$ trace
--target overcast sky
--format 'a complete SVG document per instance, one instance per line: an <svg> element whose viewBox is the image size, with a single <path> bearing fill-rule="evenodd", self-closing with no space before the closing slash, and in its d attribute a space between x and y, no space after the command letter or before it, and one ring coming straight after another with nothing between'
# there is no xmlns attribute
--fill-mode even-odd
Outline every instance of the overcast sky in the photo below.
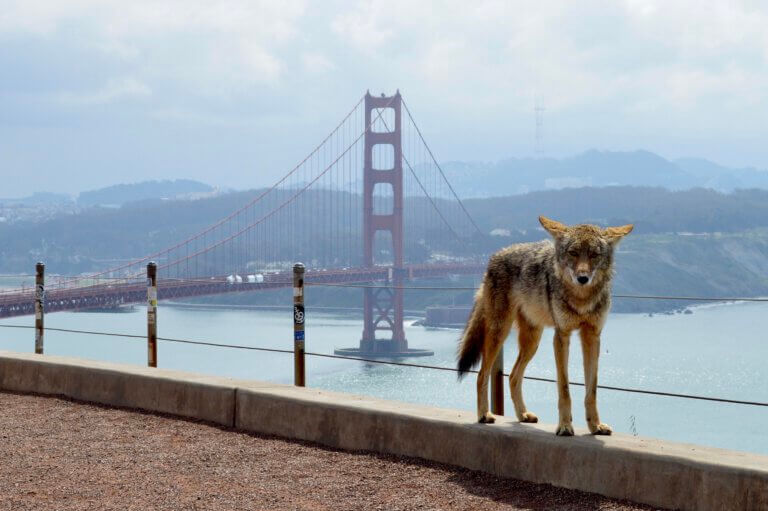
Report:
<svg viewBox="0 0 768 511"><path fill-rule="evenodd" d="M763 2L653 1L649 0L557 2L474 1L438 2L389 0L380 2L213 1L0 0L0 197L20 196L36 191L78 192L120 182L187 177L238 189L266 184L284 173L316 144L369 88L373 94L400 89L440 160L491 160L534 154L534 97L544 106L544 147L548 156L565 156L593 148L612 150L648 149L667 157L700 156L728 165L768 168L768 9Z"/></svg>

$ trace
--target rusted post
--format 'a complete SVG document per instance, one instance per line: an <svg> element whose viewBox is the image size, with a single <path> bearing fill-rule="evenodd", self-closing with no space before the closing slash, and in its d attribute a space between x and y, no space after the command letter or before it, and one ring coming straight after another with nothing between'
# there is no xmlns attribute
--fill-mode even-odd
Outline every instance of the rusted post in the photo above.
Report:
<svg viewBox="0 0 768 511"><path fill-rule="evenodd" d="M294 305L293 309L294 327L294 382L296 386L305 386L305 319L304 296L304 278L305 268L302 263L296 263L293 268L293 287Z"/></svg>
<svg viewBox="0 0 768 511"><path fill-rule="evenodd" d="M491 374L491 410L494 415L504 415L504 386L503 363L503 349L500 350L493 367Z"/></svg>
<svg viewBox="0 0 768 511"><path fill-rule="evenodd" d="M148 347L148 367L157 367L157 299L158 295L157 290L157 266L155 262L151 262L147 264L147 317L148 333L147 337Z"/></svg>
<svg viewBox="0 0 768 511"><path fill-rule="evenodd" d="M39 261L36 265L35 307L35 354L43 354L44 340L44 318L45 296L45 280L44 276L45 268L45 264Z"/></svg>

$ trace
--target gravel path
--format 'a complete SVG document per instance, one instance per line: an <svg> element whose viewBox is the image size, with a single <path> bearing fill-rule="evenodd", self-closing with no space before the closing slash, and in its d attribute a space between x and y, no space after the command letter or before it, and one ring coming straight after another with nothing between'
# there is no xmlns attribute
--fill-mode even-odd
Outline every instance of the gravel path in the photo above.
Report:
<svg viewBox="0 0 768 511"><path fill-rule="evenodd" d="M0 510L41 509L216 509L228 510L279 509L383 509L387 510L426 509L640 510L648 508L584 493L505 479L454 467L402 457L338 451L306 443L244 433L175 418L74 402L60 399L0 392Z"/></svg>

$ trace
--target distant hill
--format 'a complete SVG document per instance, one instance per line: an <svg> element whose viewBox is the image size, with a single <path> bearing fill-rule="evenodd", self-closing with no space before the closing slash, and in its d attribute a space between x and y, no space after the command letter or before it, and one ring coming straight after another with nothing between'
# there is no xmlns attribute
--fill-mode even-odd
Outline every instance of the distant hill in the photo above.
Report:
<svg viewBox="0 0 768 511"><path fill-rule="evenodd" d="M78 205L83 207L94 206L119 206L131 202L155 199L169 199L192 198L196 195L212 193L214 189L209 185L193 180L180 179L179 180L148 181L131 184L120 184L90 191L81 192L77 198Z"/></svg>
<svg viewBox="0 0 768 511"><path fill-rule="evenodd" d="M442 165L449 179L462 197L488 197L521 194L539 190L620 185L662 187L673 190L679 190L701 187L727 192L737 189L759 188L768 189L768 171L751 168L737 169L722 166L703 159L688 158L671 161L648 151L618 152L592 150L565 159L543 158L512 158L495 162L448 162Z"/></svg>
<svg viewBox="0 0 768 511"><path fill-rule="evenodd" d="M433 239L442 246L423 247L420 240L429 237L431 204L426 199L406 198L404 208L407 213L406 245L410 250L406 255L410 261L421 262L429 250L461 251L465 253L487 253L512 242L546 238L536 219L542 214L567 223L589 222L604 225L636 224L634 235L677 233L736 233L757 229L768 229L768 190L738 191L728 194L702 189L679 191L642 187L604 187L533 192L523 195L468 200L464 203L482 231L492 236L476 239L468 246L455 246L453 238ZM264 190L252 190L196 200L148 200L133 202L117 209L87 208L76 214L63 215L37 223L0 224L0 271L13 272L25 271L39 258L45 259L63 273L98 270L104 267L98 260L123 259L145 255L195 234L258 196ZM278 230L300 224L305 238L298 254L289 237L279 240L273 251L280 260L311 259L315 252L327 253L326 247L338 236L351 237L354 245L360 242L360 197L334 191L313 190L306 193L303 210L291 225L287 217L276 217ZM255 218L265 214L277 204L290 198L290 192L281 192L255 212ZM353 220L350 230L330 234L329 227L339 223L330 221L331 216ZM435 203L445 211L450 210L439 198ZM415 253L417 247L426 252Z"/></svg>
<svg viewBox="0 0 768 511"><path fill-rule="evenodd" d="M676 165L689 174L696 177L701 186L723 191L730 191L735 189L754 188L768 189L768 171L761 171L754 168L747 168L735 169L722 166L704 159L696 158L683 158L674 161Z"/></svg>
<svg viewBox="0 0 768 511"><path fill-rule="evenodd" d="M755 228L768 227L768 190L738 190L727 194L708 189L698 188L681 191L672 191L661 188L614 186L613 187L568 189L532 192L528 194L465 200L465 205L478 224L489 232L495 229L514 231L537 231L531 236L539 236L540 228L537 218L542 214L567 223L592 223L603 225L635 224L635 233L718 232L737 232Z"/></svg>
<svg viewBox="0 0 768 511"><path fill-rule="evenodd" d="M406 261L422 263L433 253L489 253L510 243L547 238L536 219L541 213L567 223L590 222L604 225L634 223L637 229L623 242L617 259L618 273L615 291L625 293L719 296L728 295L768 295L768 190L744 190L727 194L705 189L672 191L661 188L619 186L541 191L524 195L466 200L466 206L483 232L491 234L457 246L452 238L432 239L428 234L431 203L425 199L406 198ZM129 203L120 208L85 208L78 212L38 222L0 223L0 273L29 273L37 260L44 260L51 273L72 274L104 269L118 261L149 254L195 234L252 200L265 190L252 190L196 200L148 200ZM352 247L361 247L360 222L361 198L336 191L309 190L303 200L305 205L294 218L276 217L276 232L290 232L289 225L298 226L300 246L294 245L290 236L277 238L271 248L273 261L313 260L320 254L332 254L330 248L341 238ZM677 303L617 302L615 311L649 311L680 307ZM282 191L249 218L259 218L290 197L290 191ZM437 299L453 300L453 296L435 294L433 303L441 303ZM353 223L331 222L331 217L351 219ZM447 211L446 204L437 199L437 205ZM330 259L319 264L339 265Z"/></svg>
<svg viewBox="0 0 768 511"><path fill-rule="evenodd" d="M0 198L0 204L11 205L44 206L67 204L73 202L73 199L69 195L49 192L36 192L29 196L21 198L12 198L6 199Z"/></svg>

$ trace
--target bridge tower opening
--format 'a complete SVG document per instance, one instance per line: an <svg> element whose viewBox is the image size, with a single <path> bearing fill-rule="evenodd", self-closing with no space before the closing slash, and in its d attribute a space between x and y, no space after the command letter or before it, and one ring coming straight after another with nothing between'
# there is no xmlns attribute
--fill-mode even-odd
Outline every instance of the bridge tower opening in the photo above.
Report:
<svg viewBox="0 0 768 511"><path fill-rule="evenodd" d="M409 348L404 329L403 317L404 311L404 290L402 289L406 274L404 266L403 219L403 184L401 112L402 100L398 90L394 96L373 96L367 92L364 101L365 119L363 185L363 264L367 269L376 266L375 255L377 233L384 231L390 233L392 265L389 269L387 282L380 287L363 289L364 324L359 348L337 349L336 354L382 357L430 356L435 353L428 350ZM379 184L391 187L391 208L384 212L375 209L375 190ZM383 148L392 158L385 158L388 168L379 168L381 162L374 158L374 152L381 152ZM389 337L377 337L377 332L389 333ZM389 108L394 115L385 113Z"/></svg>

